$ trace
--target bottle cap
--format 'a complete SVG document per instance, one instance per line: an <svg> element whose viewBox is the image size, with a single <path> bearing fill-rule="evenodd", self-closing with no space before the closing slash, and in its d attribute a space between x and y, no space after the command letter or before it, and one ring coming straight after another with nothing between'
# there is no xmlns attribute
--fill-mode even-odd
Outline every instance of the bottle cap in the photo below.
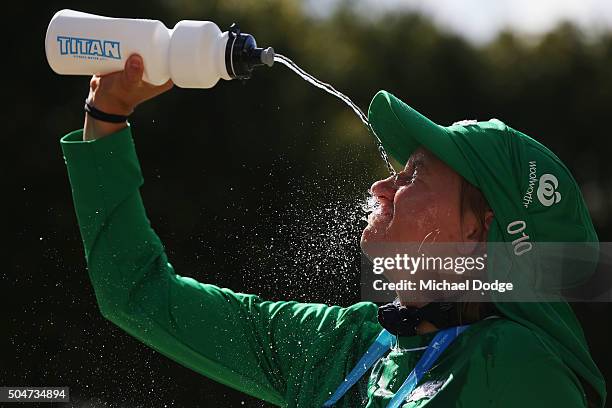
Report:
<svg viewBox="0 0 612 408"><path fill-rule="evenodd" d="M225 56L227 72L233 79L249 79L254 68L258 66L266 65L270 67L273 65L275 53L273 47L262 48L258 48L255 40L253 36L245 33L241 33L239 28L235 22L228 31L228 40L226 46Z"/></svg>

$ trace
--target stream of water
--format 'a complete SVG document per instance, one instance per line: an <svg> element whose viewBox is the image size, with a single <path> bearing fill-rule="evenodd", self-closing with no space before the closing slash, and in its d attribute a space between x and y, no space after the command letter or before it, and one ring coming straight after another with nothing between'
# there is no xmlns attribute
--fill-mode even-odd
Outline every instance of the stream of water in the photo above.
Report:
<svg viewBox="0 0 612 408"><path fill-rule="evenodd" d="M321 81L306 72L288 58L279 54L275 54L274 61L284 65L293 71L306 81L316 87L321 89L338 98L348 105L352 109L369 131L375 138L379 153L386 165L391 175L395 175L396 173L383 146L381 141L368 120L367 116L349 97L335 89L332 85Z"/></svg>

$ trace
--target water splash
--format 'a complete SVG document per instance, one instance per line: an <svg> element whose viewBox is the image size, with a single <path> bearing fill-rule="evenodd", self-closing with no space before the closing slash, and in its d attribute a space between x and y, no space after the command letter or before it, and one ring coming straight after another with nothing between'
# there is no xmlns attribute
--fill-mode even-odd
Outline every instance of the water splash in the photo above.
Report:
<svg viewBox="0 0 612 408"><path fill-rule="evenodd" d="M332 167L314 169L314 174L304 175L292 173L290 190L280 189L279 179L284 179L288 168L281 164L274 164L270 169L270 176L261 188L274 194L282 194L282 204L276 201L264 202L252 209L257 215L257 222L250 223L247 229L227 237L225 246L213 254L215 259L224 259L239 247L241 252L240 262L231 266L245 277L239 290L245 293L256 293L269 300L289 299L301 302L312 302L347 306L361 300L360 288L361 253L359 244L362 231L366 224L363 220L363 204L367 195L363 188L369 181L364 173L353 174L348 166L336 169ZM237 211L229 210L228 223L236 224L241 219ZM210 272L200 278L211 281ZM239 203L230 202L229 206L238 208ZM204 243L212 237L207 235L202 237ZM347 162L353 158L347 154ZM208 254L210 250L204 249L204 253Z"/></svg>
<svg viewBox="0 0 612 408"><path fill-rule="evenodd" d="M305 192L296 192L290 196L290 201L285 208L274 212L271 218L266 224L275 223L277 228L273 236L266 236L261 232L246 250L254 264L245 264L246 270L258 270L262 272L252 278L253 287L246 290L258 291L262 288L281 293L284 298L306 302L316 301L331 304L348 304L358 300L360 260L359 241L360 233L363 228L359 204L350 197L328 200L324 203L310 203L313 205L304 205L299 202L309 200ZM316 293L311 292L310 288L316 288Z"/></svg>
<svg viewBox="0 0 612 408"><path fill-rule="evenodd" d="M361 204L361 209L364 214L361 219L366 222L368 221L368 217L370 213L377 213L381 208L380 203L376 197L369 195Z"/></svg>
<svg viewBox="0 0 612 408"><path fill-rule="evenodd" d="M379 153L391 175L395 175L396 173L391 163L379 137L368 120L367 116L349 97L335 89L332 85L319 80L302 69L290 59L280 54L276 54L274 58L275 62L278 62L292 70L306 81L316 87L325 91L341 100L352 109L376 140Z"/></svg>

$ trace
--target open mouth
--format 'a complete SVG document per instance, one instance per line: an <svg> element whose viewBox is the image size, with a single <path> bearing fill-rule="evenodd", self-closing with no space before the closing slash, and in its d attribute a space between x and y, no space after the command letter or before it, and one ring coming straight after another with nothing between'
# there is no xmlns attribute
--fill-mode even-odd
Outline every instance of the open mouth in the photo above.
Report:
<svg viewBox="0 0 612 408"><path fill-rule="evenodd" d="M362 208L367 214L367 220L369 224L372 224L375 220L380 219L391 219L393 216L393 203L388 201L383 198L373 196L369 196L366 201L362 206Z"/></svg>

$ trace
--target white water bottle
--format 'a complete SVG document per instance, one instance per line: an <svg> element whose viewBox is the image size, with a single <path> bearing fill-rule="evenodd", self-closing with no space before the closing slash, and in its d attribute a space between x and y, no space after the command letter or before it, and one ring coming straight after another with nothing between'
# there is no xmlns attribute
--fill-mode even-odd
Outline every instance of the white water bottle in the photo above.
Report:
<svg viewBox="0 0 612 408"><path fill-rule="evenodd" d="M45 47L48 63L56 73L72 75L100 75L124 69L126 59L133 53L141 54L144 64L144 80L155 85L161 85L171 78L177 86L187 88L211 88L222 78L226 80L237 78L244 79L249 78L254 67L261 65L271 66L275 60L273 48L258 48L253 37L240 31L235 24L223 33L213 22L185 20L178 22L173 29L168 29L161 21L141 19L111 18L66 9L56 13L49 23L45 40Z"/></svg>

